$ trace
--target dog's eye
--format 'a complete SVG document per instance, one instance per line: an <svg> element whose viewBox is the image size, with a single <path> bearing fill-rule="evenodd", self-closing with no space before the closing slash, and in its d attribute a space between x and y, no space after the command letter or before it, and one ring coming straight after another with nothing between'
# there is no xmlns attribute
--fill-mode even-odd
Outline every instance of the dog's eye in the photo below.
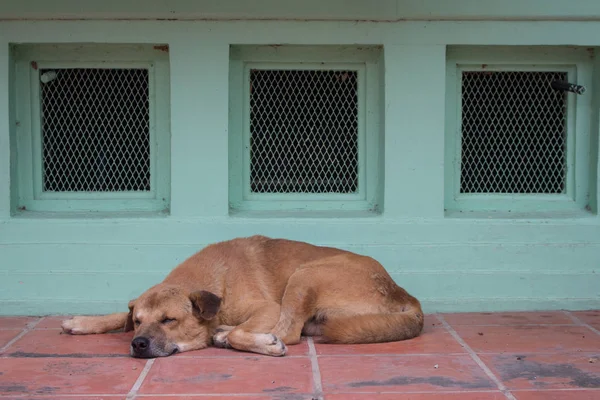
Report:
<svg viewBox="0 0 600 400"><path fill-rule="evenodd" d="M139 325L140 323L140 321L136 319L134 322L135 325Z"/></svg>
<svg viewBox="0 0 600 400"><path fill-rule="evenodd" d="M176 320L172 318L165 318L160 322L163 324L169 324L167 323L175 322Z"/></svg>

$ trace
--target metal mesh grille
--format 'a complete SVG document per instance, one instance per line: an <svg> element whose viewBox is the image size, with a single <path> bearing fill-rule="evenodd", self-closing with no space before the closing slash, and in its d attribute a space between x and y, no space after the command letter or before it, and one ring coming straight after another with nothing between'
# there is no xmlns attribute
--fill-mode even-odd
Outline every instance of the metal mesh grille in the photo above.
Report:
<svg viewBox="0 0 600 400"><path fill-rule="evenodd" d="M109 69L73 68L66 69L40 70L41 76L57 73L56 78L41 84L41 116L43 160L43 190L63 192L80 191L93 192L150 191L149 92L148 69Z"/></svg>
<svg viewBox="0 0 600 400"><path fill-rule="evenodd" d="M462 151L460 193L563 193L565 189L566 151L566 116L567 110L566 93L553 90L550 85L553 80L567 80L567 72L533 72L511 71L507 72L471 71L462 73Z"/></svg>
<svg viewBox="0 0 600 400"><path fill-rule="evenodd" d="M355 193L358 185L358 104L356 71L288 70L252 70L250 76L250 108L251 162L250 169L251 191L261 193Z"/></svg>

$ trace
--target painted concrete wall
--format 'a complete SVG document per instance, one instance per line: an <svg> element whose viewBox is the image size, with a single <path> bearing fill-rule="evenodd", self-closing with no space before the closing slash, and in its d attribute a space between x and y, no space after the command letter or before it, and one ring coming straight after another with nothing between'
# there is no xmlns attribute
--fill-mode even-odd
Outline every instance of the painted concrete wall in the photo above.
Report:
<svg viewBox="0 0 600 400"><path fill-rule="evenodd" d="M371 22L211 21L0 21L0 160L0 314L99 313L125 309L128 300L160 280L176 264L208 243L240 236L262 234L341 247L378 258L398 282L422 300L427 311L586 308L600 308L600 218L592 212L550 216L502 215L493 218L451 217L444 214L444 156L446 45L561 45L600 46L600 22L539 21L535 22ZM9 88L9 43L63 43L74 42L111 43L167 43L170 48L171 90L171 207L169 215L69 215L61 217L39 214L11 215L9 134L11 119L8 94ZM275 44L378 44L384 46L385 72L385 207L382 215L336 218L325 215L304 217L277 215L266 217L228 215L228 85L229 45L234 44ZM592 199L597 198L597 184L593 187ZM598 123L591 134L597 138Z"/></svg>
<svg viewBox="0 0 600 400"><path fill-rule="evenodd" d="M106 0L94 3L77 0L55 0L51 2L40 0L5 0L0 7L0 19L7 19L147 19L163 18L170 19L242 19L343 20L395 21L400 20L522 20L565 19L591 20L600 18L600 9L596 0L575 0L567 2L562 0L454 0L450 1L438 0L378 0L374 1L356 0L255 0L251 2L238 0L171 0L167 2L163 0Z"/></svg>

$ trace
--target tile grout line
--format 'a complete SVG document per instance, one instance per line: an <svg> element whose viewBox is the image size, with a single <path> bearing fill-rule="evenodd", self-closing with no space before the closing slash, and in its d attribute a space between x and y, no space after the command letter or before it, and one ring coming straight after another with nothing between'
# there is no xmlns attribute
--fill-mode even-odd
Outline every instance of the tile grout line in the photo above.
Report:
<svg viewBox="0 0 600 400"><path fill-rule="evenodd" d="M597 334L600 335L600 330L599 330L595 328L583 321L578 317L570 312L565 310L563 313L568 316L571 320L579 326L582 326L587 328L591 330Z"/></svg>
<svg viewBox="0 0 600 400"><path fill-rule="evenodd" d="M60 328L37 328L34 330L43 331L50 330L54 331L58 331L62 329ZM0 328L0 331L5 331L16 330L19 328Z"/></svg>
<svg viewBox="0 0 600 400"><path fill-rule="evenodd" d="M14 338L7 343L1 348L0 349L0 353L3 353L15 343L29 332L45 318L46 317L42 317L34 321L27 323L26 325L20 333Z"/></svg>
<svg viewBox="0 0 600 400"><path fill-rule="evenodd" d="M441 314L436 314L436 317L441 321L443 325L446 329L453 337L467 352L473 360L496 385L498 389L504 394L507 399L512 400L517 400L514 396L504 385L499 378L495 376L493 372L489 369L481 359L475 352L459 335L448 323Z"/></svg>
<svg viewBox="0 0 600 400"><path fill-rule="evenodd" d="M323 399L323 391L321 375L319 366L318 361L317 354L313 339L312 337L308 337L307 341L309 350L309 355L311 363L312 374L314 389L314 393L318 399Z"/></svg>
<svg viewBox="0 0 600 400"><path fill-rule="evenodd" d="M147 361L142 371L126 397L127 400L134 399L136 396L140 388L148 374L155 361L155 359L154 358Z"/></svg>
<svg viewBox="0 0 600 400"><path fill-rule="evenodd" d="M545 389L531 388L521 389L517 389L514 391L521 392L538 392L542 391L563 392L587 392L585 391L594 392L598 392L600 388L594 387L587 388L585 387L572 387L570 388L561 388Z"/></svg>

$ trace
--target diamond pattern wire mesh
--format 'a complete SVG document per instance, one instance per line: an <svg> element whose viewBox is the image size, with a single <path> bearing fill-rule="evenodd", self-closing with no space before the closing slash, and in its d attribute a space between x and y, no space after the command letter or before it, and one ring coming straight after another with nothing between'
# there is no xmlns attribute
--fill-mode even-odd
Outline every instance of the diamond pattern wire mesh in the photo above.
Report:
<svg viewBox="0 0 600 400"><path fill-rule="evenodd" d="M250 76L251 93L250 98L250 147L251 160L250 171L251 191L257 193L355 193L358 187L358 104L356 71L310 70L252 70Z"/></svg>
<svg viewBox="0 0 600 400"><path fill-rule="evenodd" d="M553 80L567 80L567 72L521 71L465 71L462 75L462 151L460 193L558 194L565 191L567 98L565 93L552 89L550 85Z"/></svg>
<svg viewBox="0 0 600 400"><path fill-rule="evenodd" d="M41 84L41 116L43 160L43 191L70 192L74 191L99 192L150 191L149 82L147 69L114 69L70 68L65 69L40 70L41 74L54 70L58 75L55 79Z"/></svg>

